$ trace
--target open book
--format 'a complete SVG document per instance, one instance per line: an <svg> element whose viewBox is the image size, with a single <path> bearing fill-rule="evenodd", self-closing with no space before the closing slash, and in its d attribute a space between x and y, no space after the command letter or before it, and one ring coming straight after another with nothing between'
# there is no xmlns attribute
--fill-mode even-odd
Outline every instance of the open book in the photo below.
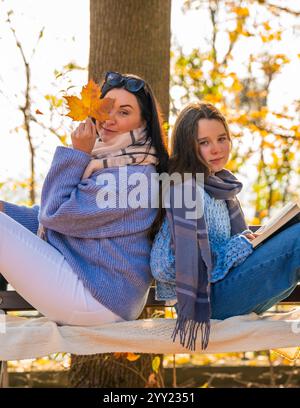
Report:
<svg viewBox="0 0 300 408"><path fill-rule="evenodd" d="M256 233L260 234L258 237L254 238L251 242L254 248L260 244L268 238L272 236L286 228L296 223L296 222L300 222L300 202L291 202L286 204L282 209L275 213L273 217L271 217L267 224L259 228Z"/></svg>

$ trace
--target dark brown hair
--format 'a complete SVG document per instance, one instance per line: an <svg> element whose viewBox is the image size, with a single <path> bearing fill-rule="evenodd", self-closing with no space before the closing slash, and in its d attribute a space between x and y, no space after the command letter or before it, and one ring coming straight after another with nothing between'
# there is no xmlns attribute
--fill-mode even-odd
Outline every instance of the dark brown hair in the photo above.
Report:
<svg viewBox="0 0 300 408"><path fill-rule="evenodd" d="M156 165L156 169L159 174L168 171L168 163L169 155L167 149L166 138L166 134L164 130L161 110L152 90L150 85L142 78L133 74L121 74L125 77L131 77L144 80L145 86L136 92L130 92L136 96L141 112L142 118L146 121L147 127L147 139L150 139L150 147L154 145L159 163ZM115 88L124 88L124 85L120 84L121 85L107 87L105 91L101 95L101 99L111 90ZM129 93L128 89L126 89Z"/></svg>
<svg viewBox="0 0 300 408"><path fill-rule="evenodd" d="M201 156L197 147L198 123L200 119L216 120L220 121L224 126L227 136L231 142L230 131L226 119L218 109L213 104L203 102L188 104L180 113L175 123L172 134L171 149L168 172L170 175L176 172L182 175L185 173L190 173L195 177L196 173L203 173L205 178L210 174L210 170ZM165 209L160 207L157 216L152 225L149 234L149 238L153 240L163 221L165 214Z"/></svg>

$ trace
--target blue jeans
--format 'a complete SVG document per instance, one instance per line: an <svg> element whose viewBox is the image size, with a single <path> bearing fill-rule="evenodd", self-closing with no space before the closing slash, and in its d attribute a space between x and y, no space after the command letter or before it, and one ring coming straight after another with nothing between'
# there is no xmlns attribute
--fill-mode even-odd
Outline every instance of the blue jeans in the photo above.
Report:
<svg viewBox="0 0 300 408"><path fill-rule="evenodd" d="M211 284L211 306L213 319L224 319L232 316L248 314L249 312L261 313L267 310L273 305L287 297L295 288L300 279L300 222L281 232L254 250L254 252L240 265L231 269L225 278L215 283Z"/></svg>

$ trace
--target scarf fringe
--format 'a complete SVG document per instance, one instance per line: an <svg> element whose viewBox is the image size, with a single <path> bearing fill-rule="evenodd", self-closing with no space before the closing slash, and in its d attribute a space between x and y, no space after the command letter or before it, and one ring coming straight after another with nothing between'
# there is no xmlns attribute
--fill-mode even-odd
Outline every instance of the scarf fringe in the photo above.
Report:
<svg viewBox="0 0 300 408"><path fill-rule="evenodd" d="M186 317L182 316L177 318L174 330L171 337L174 343L179 331L180 340L180 344L190 350L195 352L196 346L196 342L198 334L198 330L201 329L201 349L204 350L207 348L209 340L210 332L210 321L206 322L197 322Z"/></svg>

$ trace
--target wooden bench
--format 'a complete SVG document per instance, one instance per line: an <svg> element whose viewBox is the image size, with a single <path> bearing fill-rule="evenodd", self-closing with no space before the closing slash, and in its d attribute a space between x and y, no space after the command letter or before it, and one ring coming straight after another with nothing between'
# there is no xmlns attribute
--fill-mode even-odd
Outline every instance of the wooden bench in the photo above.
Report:
<svg viewBox="0 0 300 408"><path fill-rule="evenodd" d="M13 290L7 290L7 282L0 273L0 310L6 313L12 311L32 311L36 310L33 306L29 304L26 300L15 291ZM155 300L155 288L151 286L145 308L152 307L164 307L166 306L164 301L159 301ZM287 298L280 302L280 304L295 304L300 303L300 284L295 289ZM8 384L7 370L7 366L6 362L0 362L0 387ZM254 231L259 227L257 226L249 227Z"/></svg>
<svg viewBox="0 0 300 408"><path fill-rule="evenodd" d="M5 312L16 311L31 311L36 309L29 304L26 300L19 295L16 291L0 290L0 309ZM147 302L145 307L165 307L165 301L159 301L155 300L155 288L151 286ZM289 304L300 303L300 284L296 288L287 298L280 302L280 304Z"/></svg>
<svg viewBox="0 0 300 408"><path fill-rule="evenodd" d="M0 274L0 309L5 312L16 311L31 311L36 309L32 306L14 290L6 290L7 283ZM0 361L0 388L9 386L9 383L7 367L7 362L3 361ZM151 286L147 302L145 307L165 307L165 302L155 300L155 288ZM295 304L300 303L300 285L298 285L294 291L287 298L283 300L280 304Z"/></svg>
<svg viewBox="0 0 300 408"><path fill-rule="evenodd" d="M34 310L36 309L32 306L23 298L15 291L7 291L7 282L0 273L0 310L5 312L12 311L27 311ZM147 301L145 307L165 307L165 302L155 300L155 291L154 287L151 287ZM289 304L300 303L300 284L296 288L287 298L280 302L281 303ZM261 226L257 225L248 227L254 232Z"/></svg>
<svg viewBox="0 0 300 408"><path fill-rule="evenodd" d="M6 290L7 283L4 278L0 274L0 310L2 310L6 313L12 311L31 311L36 309L32 306L14 290ZM9 380L6 361L0 361L0 388L7 388L9 385ZM165 302L155 300L155 288L151 286L147 302L145 307L165 307ZM298 285L294 291L286 298L279 304L295 304L300 303L300 285Z"/></svg>

